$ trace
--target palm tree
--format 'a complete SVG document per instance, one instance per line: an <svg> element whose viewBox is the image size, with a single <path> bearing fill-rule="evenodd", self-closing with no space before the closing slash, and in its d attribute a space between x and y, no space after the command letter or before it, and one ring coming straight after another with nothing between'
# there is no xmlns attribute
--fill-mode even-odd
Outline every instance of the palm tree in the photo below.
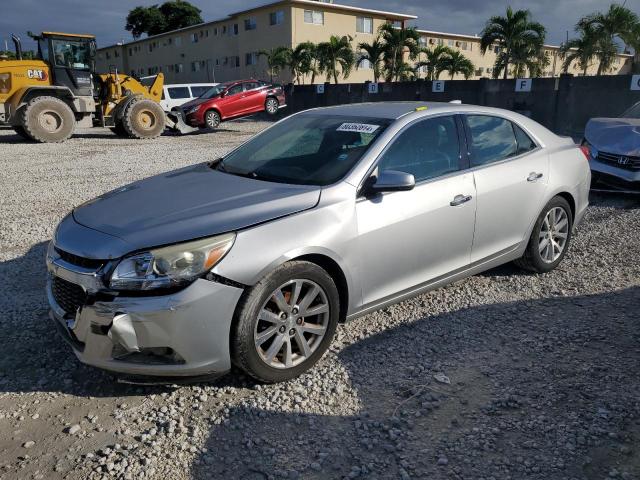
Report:
<svg viewBox="0 0 640 480"><path fill-rule="evenodd" d="M279 46L281 47L276 47L269 50L260 50L258 53L258 57L266 57L270 77L270 81L273 82L274 76L278 76L282 70L288 66L290 62L291 50L289 47Z"/></svg>
<svg viewBox="0 0 640 480"><path fill-rule="evenodd" d="M598 50L598 37L593 26L588 24L583 25L579 23L576 27L576 31L580 36L569 40L561 45L560 50L560 55L563 60L563 71L567 73L571 64L576 61L578 65L582 70L583 76L586 76L588 68L591 64L593 58L597 56Z"/></svg>
<svg viewBox="0 0 640 480"><path fill-rule="evenodd" d="M450 75L451 80L453 80L456 74L463 74L466 80L473 75L475 68L473 63L462 53L456 50L452 50L448 55L442 58L441 71L448 71Z"/></svg>
<svg viewBox="0 0 640 480"><path fill-rule="evenodd" d="M405 53L408 52L409 60L414 60L420 52L419 43L420 36L416 28L398 28L389 23L384 23L379 28L379 34L384 41L386 46L385 50L385 63L386 77L387 81L397 80L400 76L400 68L404 62Z"/></svg>
<svg viewBox="0 0 640 480"><path fill-rule="evenodd" d="M578 23L577 28L592 28L598 39L598 50L597 55L599 62L597 76L609 70L617 52L618 47L615 41L616 37L620 38L628 45L628 41L637 27L639 20L639 16L623 5L615 4L610 5L609 10L605 13L597 12L582 18Z"/></svg>
<svg viewBox="0 0 640 480"><path fill-rule="evenodd" d="M316 45L311 42L303 42L296 46L290 53L288 65L295 80L298 84L303 83L306 75L311 74L315 74L315 64Z"/></svg>
<svg viewBox="0 0 640 480"><path fill-rule="evenodd" d="M350 74L355 61L355 56L351 45L352 37L340 37L332 35L328 42L323 42L317 45L317 55L319 71L326 74L328 78L333 78L337 85L340 73L345 80Z"/></svg>
<svg viewBox="0 0 640 480"><path fill-rule="evenodd" d="M378 82L378 81L382 74L382 70L384 66L384 57L386 50L386 46L379 35L372 43L359 43L358 48L361 52L356 61L356 68L361 67L359 66L367 60L371 64L373 71L374 82Z"/></svg>
<svg viewBox="0 0 640 480"><path fill-rule="evenodd" d="M499 48L494 68L494 78L498 78L502 70L504 74L504 79L508 78L509 67L513 62L517 48L521 57L524 51L539 50L543 47L546 31L542 24L532 21L530 12L526 10L518 10L514 12L510 6L506 9L506 17L494 16L490 18L481 34L481 51L484 55L488 49L495 46Z"/></svg>
<svg viewBox="0 0 640 480"><path fill-rule="evenodd" d="M426 48L421 48L420 53L425 55L425 60L418 61L415 66L416 71L417 73L421 67L426 67L427 71L427 80L434 80L438 79L443 69L445 59L450 56L453 51L454 50L444 45L439 45L432 49Z"/></svg>
<svg viewBox="0 0 640 480"><path fill-rule="evenodd" d="M633 68L633 72L636 73L640 70L640 22L633 27L631 31L626 34L624 40L627 45L631 47L634 51Z"/></svg>

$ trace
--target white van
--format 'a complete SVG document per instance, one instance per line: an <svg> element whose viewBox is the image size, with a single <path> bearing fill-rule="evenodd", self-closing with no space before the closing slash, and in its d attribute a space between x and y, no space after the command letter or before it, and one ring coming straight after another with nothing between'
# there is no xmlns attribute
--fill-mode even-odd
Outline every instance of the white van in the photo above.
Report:
<svg viewBox="0 0 640 480"><path fill-rule="evenodd" d="M173 107L177 107L191 100L200 96L212 87L218 85L218 83L194 83L190 84L172 84L164 85L162 97L160 104L165 111L171 111Z"/></svg>

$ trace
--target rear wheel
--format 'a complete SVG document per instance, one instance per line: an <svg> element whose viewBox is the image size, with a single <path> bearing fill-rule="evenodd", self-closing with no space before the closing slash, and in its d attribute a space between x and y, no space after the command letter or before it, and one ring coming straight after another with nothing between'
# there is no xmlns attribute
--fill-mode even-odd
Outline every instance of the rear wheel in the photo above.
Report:
<svg viewBox="0 0 640 480"><path fill-rule="evenodd" d="M216 110L210 110L205 113L204 118L205 124L205 128L211 129L215 129L220 125L221 121L221 116Z"/></svg>
<svg viewBox="0 0 640 480"><path fill-rule="evenodd" d="M19 127L21 127L29 138L42 143L57 143L65 141L73 134L76 122L74 113L68 105L63 101L55 97L47 96L40 96L29 101L27 105L23 108Z"/></svg>
<svg viewBox="0 0 640 480"><path fill-rule="evenodd" d="M553 198L545 207L538 217L524 255L515 262L519 267L540 273L545 273L555 269L566 255L571 237L573 220L571 208L565 199L559 196Z"/></svg>
<svg viewBox="0 0 640 480"><path fill-rule="evenodd" d="M334 282L325 270L313 263L301 261L292 261L281 266L253 287L246 293L237 310L232 338L233 359L236 364L256 379L268 383L284 381L297 377L315 364L329 347L337 327L339 312L339 295Z"/></svg>
<svg viewBox="0 0 640 480"><path fill-rule="evenodd" d="M265 103L265 109L266 113L272 116L277 114L279 109L279 103L277 99L272 97L268 97Z"/></svg>
<svg viewBox="0 0 640 480"><path fill-rule="evenodd" d="M13 128L16 134L17 134L21 137L26 140L33 141L33 138L30 137L22 126L14 126Z"/></svg>
<svg viewBox="0 0 640 480"><path fill-rule="evenodd" d="M156 138L162 134L165 128L165 115L164 111L160 105L152 100L144 99L134 101L127 106L123 116L122 123L123 128L129 137L140 139L149 139Z"/></svg>
<svg viewBox="0 0 640 480"><path fill-rule="evenodd" d="M121 137L127 137L129 136L127 132L124 128L123 123L120 121L115 124L115 126L110 128L110 130L118 136Z"/></svg>

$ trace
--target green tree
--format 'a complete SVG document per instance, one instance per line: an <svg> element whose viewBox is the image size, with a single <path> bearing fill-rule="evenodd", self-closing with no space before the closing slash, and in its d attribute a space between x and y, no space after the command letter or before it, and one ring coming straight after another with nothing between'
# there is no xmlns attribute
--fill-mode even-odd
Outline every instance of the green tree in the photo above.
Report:
<svg viewBox="0 0 640 480"><path fill-rule="evenodd" d="M620 38L625 44L629 45L629 40L633 40L633 36L639 22L639 16L623 5L615 4L611 4L607 12L597 12L582 18L578 23L577 28L592 28L597 39L597 56L599 63L597 75L600 75L610 70L618 49L616 38Z"/></svg>
<svg viewBox="0 0 640 480"><path fill-rule="evenodd" d="M578 24L575 29L579 36L569 40L561 45L560 50L560 56L563 60L562 70L567 73L572 63L577 61L577 64L582 70L584 76L587 76L587 71L593 60L598 55L598 36L593 26L588 24Z"/></svg>
<svg viewBox="0 0 640 480"><path fill-rule="evenodd" d="M164 3L160 6L156 5L152 5L149 7L138 6L131 10L127 16L125 29L131 32L134 38L139 38L145 33L150 36L198 24L203 22L200 14L201 10L184 0L172 0Z"/></svg>
<svg viewBox="0 0 640 480"><path fill-rule="evenodd" d="M358 44L358 49L360 50L360 54L356 61L356 68L360 67L360 65L366 61L370 62L373 72L373 79L376 83L382 75L384 69L386 45L379 35L372 43L363 42Z"/></svg>
<svg viewBox="0 0 640 480"><path fill-rule="evenodd" d="M463 74L466 80L473 75L475 68L473 63L462 53L456 50L452 50L447 55L442 58L440 68L441 72L445 71L449 72L450 77L452 81L456 74Z"/></svg>
<svg viewBox="0 0 640 480"><path fill-rule="evenodd" d="M421 68L426 67L426 80L437 80L443 70L445 59L450 56L453 50L447 46L443 45L439 45L432 49L428 48L422 48L419 52L425 56L425 60L419 60L414 67L417 73Z"/></svg>
<svg viewBox="0 0 640 480"><path fill-rule="evenodd" d="M269 50L260 50L258 53L258 57L266 57L267 64L271 82L273 82L273 78L278 76L281 72L284 69L290 65L292 51L289 47L279 46L281 47L276 47Z"/></svg>
<svg viewBox="0 0 640 480"><path fill-rule="evenodd" d="M333 78L337 85L340 74L345 80L350 74L355 62L355 55L351 46L352 37L340 37L332 35L328 42L323 42L317 45L317 58L319 71L326 74L328 78Z"/></svg>
<svg viewBox="0 0 640 480"><path fill-rule="evenodd" d="M316 45L312 42L303 42L298 45L291 51L288 65L294 78L298 84L303 83L306 75L311 74L314 78L316 71L315 63L316 49Z"/></svg>
<svg viewBox="0 0 640 480"><path fill-rule="evenodd" d="M379 33L386 45L385 60L386 81L391 81L399 79L404 68L405 58L407 52L409 60L415 60L420 52L419 42L420 36L416 28L412 27L408 28L398 28L390 23L384 23L379 28Z"/></svg>
<svg viewBox="0 0 640 480"><path fill-rule="evenodd" d="M494 78L498 78L503 71L504 79L508 78L509 68L516 58L522 66L522 57L526 54L530 56L532 52L539 53L542 49L547 31L542 24L532 21L530 12L526 10L519 10L515 11L509 6L506 11L506 16L492 16L487 22L481 34L481 51L484 55L489 48L498 47L497 57L494 67Z"/></svg>

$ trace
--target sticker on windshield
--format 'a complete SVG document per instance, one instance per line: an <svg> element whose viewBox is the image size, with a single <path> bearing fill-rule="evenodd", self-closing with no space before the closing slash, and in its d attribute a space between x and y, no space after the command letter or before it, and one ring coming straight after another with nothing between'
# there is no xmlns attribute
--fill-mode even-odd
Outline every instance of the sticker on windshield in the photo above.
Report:
<svg viewBox="0 0 640 480"><path fill-rule="evenodd" d="M380 126L378 125L367 124L355 123L342 123L337 129L337 131L342 132L354 132L370 134L374 133Z"/></svg>

